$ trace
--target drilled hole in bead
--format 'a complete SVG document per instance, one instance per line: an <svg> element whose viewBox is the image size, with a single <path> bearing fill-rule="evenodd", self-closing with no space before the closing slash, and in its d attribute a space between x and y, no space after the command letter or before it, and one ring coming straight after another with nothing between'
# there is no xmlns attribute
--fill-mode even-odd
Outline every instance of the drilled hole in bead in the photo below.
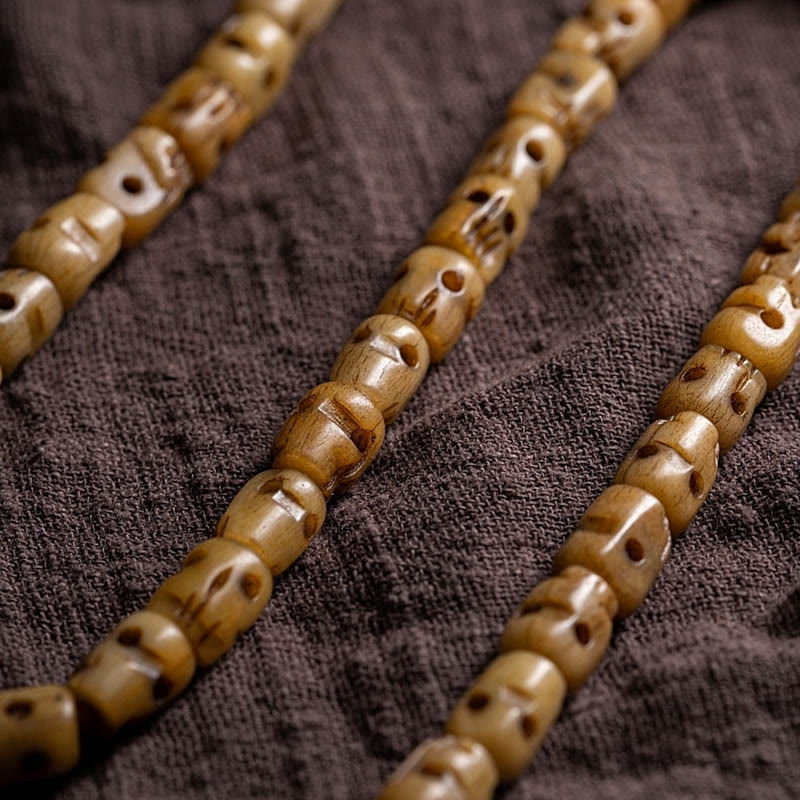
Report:
<svg viewBox="0 0 800 800"><path fill-rule="evenodd" d="M701 379L705 376L707 371L704 366L696 366L690 368L683 373L682 380L685 382L692 382Z"/></svg>
<svg viewBox="0 0 800 800"><path fill-rule="evenodd" d="M490 700L488 696L481 692L475 692L469 696L467 703L468 708L473 711L481 711L488 705Z"/></svg>
<svg viewBox="0 0 800 800"><path fill-rule="evenodd" d="M740 392L735 392L731 395L730 400L731 406L735 414L742 416L747 412L747 400Z"/></svg>
<svg viewBox="0 0 800 800"><path fill-rule="evenodd" d="M430 764L422 766L419 770L420 774L437 779L441 778L445 774L445 770L437 766Z"/></svg>
<svg viewBox="0 0 800 800"><path fill-rule="evenodd" d="M650 457L656 455L658 452L658 447L653 444L649 444L641 447L637 450L636 455L637 458L642 459Z"/></svg>
<svg viewBox="0 0 800 800"><path fill-rule="evenodd" d="M246 573L241 580L242 591L247 598L251 600L257 597L261 589L261 579L256 574L250 573Z"/></svg>
<svg viewBox="0 0 800 800"><path fill-rule="evenodd" d="M12 702L6 706L5 713L9 716L18 719L22 719L30 715L33 710L33 703L26 700L18 700Z"/></svg>
<svg viewBox="0 0 800 800"><path fill-rule="evenodd" d="M144 187L142 180L138 176L130 175L124 177L122 181L122 187L128 194L137 194L141 193Z"/></svg>
<svg viewBox="0 0 800 800"><path fill-rule="evenodd" d="M576 78L573 74L569 72L565 72L557 76L556 79L557 84L565 88L571 88L577 85L578 82Z"/></svg>
<svg viewBox="0 0 800 800"><path fill-rule="evenodd" d="M209 595L222 589L229 579L232 572L232 567L228 567L215 575L208 588L208 593Z"/></svg>
<svg viewBox="0 0 800 800"><path fill-rule="evenodd" d="M586 646L588 645L591 639L591 632L589 626L582 622L578 622L574 627L574 631L576 639L581 645Z"/></svg>
<svg viewBox="0 0 800 800"><path fill-rule="evenodd" d="M419 354L417 348L410 344L405 344L400 347L400 355L405 364L410 367L413 368L417 366L419 362Z"/></svg>
<svg viewBox="0 0 800 800"><path fill-rule="evenodd" d="M644 550L643 546L639 540L635 538L629 538L625 544L625 551L628 557L632 562L637 563L641 562L644 558Z"/></svg>
<svg viewBox="0 0 800 800"><path fill-rule="evenodd" d="M42 750L35 750L27 753L23 756L20 763L22 772L31 775L46 773L51 767L52 762L50 756Z"/></svg>
<svg viewBox="0 0 800 800"><path fill-rule="evenodd" d="M629 26L633 24L635 20L634 15L630 11L624 10L618 13L617 18L620 23L626 26Z"/></svg>
<svg viewBox="0 0 800 800"><path fill-rule="evenodd" d="M161 701L167 698L174 688L174 684L171 679L163 675L162 675L153 683L153 697L155 701Z"/></svg>
<svg viewBox="0 0 800 800"><path fill-rule="evenodd" d="M35 221L31 227L31 230L38 230L48 225L50 221L48 217L42 216Z"/></svg>
<svg viewBox="0 0 800 800"><path fill-rule="evenodd" d="M11 310L15 307L16 301L13 295L5 292L0 292L0 310L7 311Z"/></svg>
<svg viewBox="0 0 800 800"><path fill-rule="evenodd" d="M224 41L226 45L238 49L246 49L247 47L243 40L238 37L234 35L231 35L226 37Z"/></svg>
<svg viewBox="0 0 800 800"><path fill-rule="evenodd" d="M538 141L532 139L527 142L526 147L526 152L529 158L535 162L541 162L545 156L542 144Z"/></svg>
<svg viewBox="0 0 800 800"><path fill-rule="evenodd" d="M516 220L515 216L512 212L508 212L504 218L503 225L505 230L509 235L513 234L516 227Z"/></svg>
<svg viewBox="0 0 800 800"><path fill-rule="evenodd" d="M468 195L466 199L471 202L478 204L484 203L489 200L490 196L489 193L483 190L477 190L472 192Z"/></svg>
<svg viewBox="0 0 800 800"><path fill-rule="evenodd" d="M779 329L783 327L784 323L784 317L778 310L770 308L762 311L760 316L765 325L772 329Z"/></svg>
<svg viewBox="0 0 800 800"><path fill-rule="evenodd" d="M367 324L361 328L353 335L352 339L353 343L360 343L368 339L372 333L370 328Z"/></svg>
<svg viewBox="0 0 800 800"><path fill-rule="evenodd" d="M704 488L704 481L702 475L696 470L691 473L689 481L692 494L696 497L698 497L702 495Z"/></svg>
<svg viewBox="0 0 800 800"><path fill-rule="evenodd" d="M762 243L760 250L768 255L774 255L782 253L787 251L779 241L768 241Z"/></svg>
<svg viewBox="0 0 800 800"><path fill-rule="evenodd" d="M134 647L138 645L142 636L142 630L138 627L129 627L120 632L117 637L117 641L121 644L128 647Z"/></svg>
<svg viewBox="0 0 800 800"><path fill-rule="evenodd" d="M464 285L464 280L461 274L454 270L446 270L442 275L441 279L444 286L450 291L455 293L461 291Z"/></svg>
<svg viewBox="0 0 800 800"><path fill-rule="evenodd" d="M529 714L522 718L520 721L521 728L523 733L526 738L531 738L535 735L537 727L535 717Z"/></svg>
<svg viewBox="0 0 800 800"><path fill-rule="evenodd" d="M362 429L357 429L352 432L350 438L357 448L362 453L366 453L369 447L372 437L371 433L369 431Z"/></svg>

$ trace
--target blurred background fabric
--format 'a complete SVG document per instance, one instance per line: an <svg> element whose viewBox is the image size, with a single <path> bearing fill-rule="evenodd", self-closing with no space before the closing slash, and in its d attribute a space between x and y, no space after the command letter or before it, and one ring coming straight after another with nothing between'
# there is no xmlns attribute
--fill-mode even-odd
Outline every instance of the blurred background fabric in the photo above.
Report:
<svg viewBox="0 0 800 800"><path fill-rule="evenodd" d="M527 237L454 352L431 372L361 483L332 503L322 532L302 559L279 579L266 613L229 653L162 714L47 791L65 800L370 798L415 744L440 731L451 707L492 657L505 621L535 582L546 576L554 553L648 423L661 390L696 348L700 331L737 282L741 268L800 172L800 5L790 0L730 0L702 4L622 90L618 105L545 194ZM0 389L0 687L61 680L121 618L142 606L194 545L213 534L216 521L245 480L268 466L271 439L302 394L324 379L343 341L376 304L481 145L503 116L505 103L582 0L350 0L306 52L276 108L226 157L220 170L141 246L122 255L96 283L46 346ZM759 409L741 442L722 461L716 486L639 612L617 627L606 660L564 711L529 771L501 796L510 800L557 798L793 798L800 785L800 379L796 371ZM3 249L120 139L230 11L226 0L2 0L0 10L0 243Z"/></svg>

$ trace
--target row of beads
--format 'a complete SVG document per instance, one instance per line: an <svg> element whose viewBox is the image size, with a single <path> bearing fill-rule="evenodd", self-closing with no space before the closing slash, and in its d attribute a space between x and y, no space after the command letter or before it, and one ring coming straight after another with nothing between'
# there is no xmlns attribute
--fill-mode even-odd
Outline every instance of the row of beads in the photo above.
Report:
<svg viewBox="0 0 800 800"><path fill-rule="evenodd" d="M172 82L160 100L146 112L135 129L106 155L105 161L78 180L78 192L47 210L13 244L7 258L8 269L0 271L0 381L9 375L55 331L65 310L71 309L122 248L132 247L146 237L180 204L188 188L205 180L215 170L221 157L274 102L285 85L299 47L322 27L342 0L238 0L235 12L199 53L193 66Z"/></svg>

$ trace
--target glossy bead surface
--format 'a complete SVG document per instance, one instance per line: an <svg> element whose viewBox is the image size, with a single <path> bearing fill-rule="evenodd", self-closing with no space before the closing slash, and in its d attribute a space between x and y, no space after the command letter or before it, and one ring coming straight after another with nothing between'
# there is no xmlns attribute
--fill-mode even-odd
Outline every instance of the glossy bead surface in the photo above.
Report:
<svg viewBox="0 0 800 800"><path fill-rule="evenodd" d="M653 0L654 5L658 8L668 29L672 28L685 18L695 0Z"/></svg>
<svg viewBox="0 0 800 800"><path fill-rule="evenodd" d="M414 251L401 265L393 283L379 305L378 313L396 315L409 320L420 330L428 343L431 361L435 363L443 360L460 338L467 323L472 320L482 304L485 294L485 284L477 269L469 259L452 250L443 247L427 246Z"/></svg>
<svg viewBox="0 0 800 800"><path fill-rule="evenodd" d="M741 278L741 284L753 283L762 275L767 275L785 280L791 294L800 296L800 247L788 251L770 252L762 247L754 251L747 260Z"/></svg>
<svg viewBox="0 0 800 800"><path fill-rule="evenodd" d="M237 494L217 526L217 534L252 549L275 576L287 569L302 554L321 528L326 515L325 499L318 487L306 476L291 470L268 470L252 478Z"/></svg>
<svg viewBox="0 0 800 800"><path fill-rule="evenodd" d="M615 483L639 487L654 496L663 504L673 535L684 531L704 501L716 477L719 448L717 431L713 423L694 411L682 411L673 418L655 421L638 441L624 461L617 474Z"/></svg>
<svg viewBox="0 0 800 800"><path fill-rule="evenodd" d="M117 209L102 199L86 193L78 193L55 205L43 213L27 231L23 232L13 244L7 260L9 266L28 268L44 274L56 286L65 309L72 309L94 280L108 265L120 250L125 221Z"/></svg>
<svg viewBox="0 0 800 800"><path fill-rule="evenodd" d="M341 0L238 0L235 7L236 12L245 12L258 11L269 14L285 28L299 43L303 43L316 34L322 29L341 3Z"/></svg>
<svg viewBox="0 0 800 800"><path fill-rule="evenodd" d="M79 190L99 196L118 209L125 217L125 228L122 239L123 247L130 247L138 243L155 229L167 215L177 207L192 182L191 169L176 140L169 134L151 126L141 126L134 129L124 140L109 151L104 162L83 176L78 183Z"/></svg>
<svg viewBox="0 0 800 800"><path fill-rule="evenodd" d="M591 505L573 533L568 537L555 558L555 569L561 571L573 565L582 566L605 579L614 592L618 602L618 617L624 617L636 610L645 598L667 559L671 545L670 529L663 506L653 495L635 486L613 485L604 491Z"/></svg>

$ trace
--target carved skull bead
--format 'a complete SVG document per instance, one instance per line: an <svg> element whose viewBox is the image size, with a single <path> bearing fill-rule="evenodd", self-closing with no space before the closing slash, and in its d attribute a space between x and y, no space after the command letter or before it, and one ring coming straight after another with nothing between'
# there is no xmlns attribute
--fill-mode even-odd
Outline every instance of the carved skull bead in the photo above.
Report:
<svg viewBox="0 0 800 800"><path fill-rule="evenodd" d="M238 12L260 11L273 17L294 37L297 42L302 44L320 31L341 3L341 0L238 0L234 10Z"/></svg>

